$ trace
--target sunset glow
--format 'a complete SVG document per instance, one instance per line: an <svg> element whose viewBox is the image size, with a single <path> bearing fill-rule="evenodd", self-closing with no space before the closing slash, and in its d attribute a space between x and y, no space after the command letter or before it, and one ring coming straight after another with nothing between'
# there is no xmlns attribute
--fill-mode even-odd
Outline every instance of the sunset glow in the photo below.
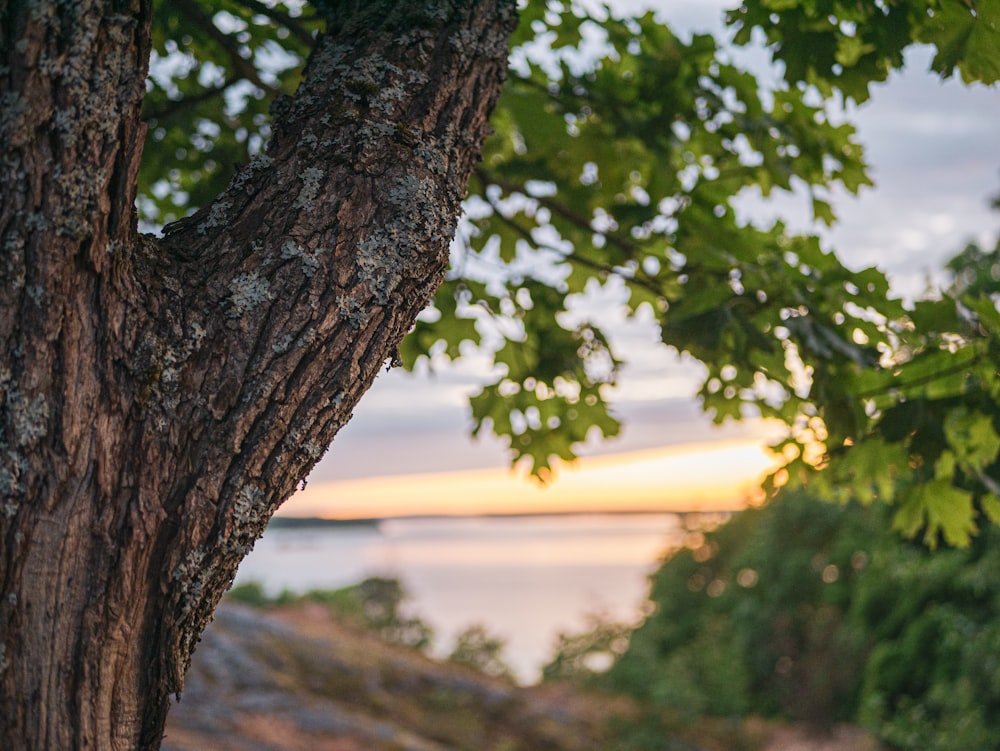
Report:
<svg viewBox="0 0 1000 751"><path fill-rule="evenodd" d="M279 512L287 516L317 516L343 519L419 515L460 515L549 513L597 511L717 511L741 509L756 492L763 475L774 468L775 460L760 441L747 439L581 459L576 465L562 468L556 479L544 487L514 471L493 469L381 477L337 482L310 484L292 497Z"/></svg>

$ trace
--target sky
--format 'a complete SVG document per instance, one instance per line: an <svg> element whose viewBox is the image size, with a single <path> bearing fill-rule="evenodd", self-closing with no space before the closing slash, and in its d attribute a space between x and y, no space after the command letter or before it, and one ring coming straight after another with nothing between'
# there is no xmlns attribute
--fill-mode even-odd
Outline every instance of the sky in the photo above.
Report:
<svg viewBox="0 0 1000 751"><path fill-rule="evenodd" d="M657 332L649 320L621 326L624 355L630 362L615 400L615 412L626 424L620 437L602 444L588 444L576 470L566 469L546 489L509 471L505 448L496 438L469 439L470 418L465 399L489 378L476 363L461 363L442 373L410 375L396 370L381 375L310 477L306 489L285 503L280 514L356 517L434 513L515 513L556 510L736 508L773 462L762 448L771 432L759 424L713 426L693 397L699 366L656 346ZM858 128L876 185L856 197L841 195L833 202L841 221L831 230L810 226L802 197L763 202L750 195L740 206L749 218L762 221L780 215L795 229L818 231L849 265L858 268L875 264L888 272L899 295L920 295L944 261L971 239L989 243L1000 227L1000 215L989 209L988 198L1000 192L1000 90L941 80L927 72L931 54L919 48L907 58L907 68L876 89L868 103L847 113ZM700 1L657 3L618 0L618 10L663 9L674 29L718 32L725 3Z"/></svg>
<svg viewBox="0 0 1000 751"><path fill-rule="evenodd" d="M373 516L456 515L479 513L515 514L585 512L654 512L666 509L702 512L731 511L760 500L759 479L775 463L758 438L710 441L590 457L579 466L564 470L546 486L497 467L364 477L347 480L309 484L293 499L296 515L313 516L335 515L341 518L365 518Z"/></svg>

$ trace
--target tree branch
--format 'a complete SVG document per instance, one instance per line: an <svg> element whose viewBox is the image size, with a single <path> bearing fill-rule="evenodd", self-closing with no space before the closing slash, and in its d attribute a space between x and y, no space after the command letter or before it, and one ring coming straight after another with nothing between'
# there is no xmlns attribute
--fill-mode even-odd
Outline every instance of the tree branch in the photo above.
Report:
<svg viewBox="0 0 1000 751"><path fill-rule="evenodd" d="M629 276L611 265L605 264L580 255L579 250L575 248L572 252L567 252L559 248L539 242L532 236L531 231L503 213L493 199L486 198L493 210L494 214L502 222L515 231L535 247L552 252L564 260L604 274L612 274L618 277L627 284L646 289L659 297L665 297L662 288L658 287L652 279L648 280L641 279L636 276ZM515 184L506 181L500 182L490 179L488 173L483 172L478 167L475 172L480 179L499 185L509 192L513 189L523 193ZM604 235L613 241L615 235Z"/></svg>
<svg viewBox="0 0 1000 751"><path fill-rule="evenodd" d="M643 288L660 297L665 298L663 291L651 280L647 281L634 276L628 276L616 268L582 256L575 248L571 253L544 243L540 243L534 238L529 230L511 218L504 215L494 203L490 201L498 218L505 224L513 229L530 243L536 247L552 252L568 262L577 264L599 272L617 276L627 284Z"/></svg>
<svg viewBox="0 0 1000 751"><path fill-rule="evenodd" d="M143 112L142 119L146 122L167 118L183 110L219 96L223 96L228 89L239 82L241 78L230 77L226 79L221 86L213 88L207 88L196 94L189 95L176 100L168 100L168 104L157 110Z"/></svg>
<svg viewBox="0 0 1000 751"><path fill-rule="evenodd" d="M271 8L258 0L235 0L240 4L255 13L269 18L276 23L286 28L300 40L306 46L311 47L315 41L315 37L293 17L281 11L276 7Z"/></svg>
<svg viewBox="0 0 1000 751"><path fill-rule="evenodd" d="M978 352L969 360L954 366L907 381L895 381L883 387L876 388L861 392L855 395L855 399L869 399L884 395L893 390L904 391L909 389L928 385L938 380L954 375L967 372L972 366L980 363L987 354L983 352Z"/></svg>
<svg viewBox="0 0 1000 751"><path fill-rule="evenodd" d="M494 184L509 193L517 192L530 198L580 229L591 232L596 232L588 218L549 196L536 197L529 194L524 186L494 175L479 165L476 169L475 174L485 185ZM628 258L633 259L641 252L642 246L636 242L615 232L601 232L604 236L626 254Z"/></svg>
<svg viewBox="0 0 1000 751"><path fill-rule="evenodd" d="M194 0L175 0L175 4L191 21L205 32L220 48L229 59L233 70L237 72L241 78L246 80L272 96L276 96L281 93L280 89L263 81L253 63L242 56L239 51L238 43L233 36L224 33L218 29L210 16L208 16Z"/></svg>

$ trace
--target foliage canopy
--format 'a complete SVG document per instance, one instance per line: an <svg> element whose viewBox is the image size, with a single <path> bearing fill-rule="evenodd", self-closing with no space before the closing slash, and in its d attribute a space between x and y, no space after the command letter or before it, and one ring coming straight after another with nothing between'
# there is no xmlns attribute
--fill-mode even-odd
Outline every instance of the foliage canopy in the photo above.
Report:
<svg viewBox="0 0 1000 751"><path fill-rule="evenodd" d="M696 357L706 368L699 398L717 422L757 415L785 422L789 436L780 447L790 464L775 480L796 482L822 468L821 489L896 503L893 525L906 534L967 546L981 515L1000 523L997 349L1000 343L998 252L969 248L952 262L955 283L937 298L907 306L892 297L886 277L876 268L849 270L813 236L794 235L780 222L764 227L739 217L733 202L749 190L806 192L817 222L835 222L831 194L838 187L852 193L871 183L853 126L829 114L838 101L864 102L917 42L935 45L934 72L990 85L1000 79L1000 1L904 0L881 2L751 0L727 15L737 45L762 34L782 76L769 84L738 64L710 35L679 36L651 13L630 19L582 2L531 2L523 9L507 84L454 247L451 273L400 351L407 368L424 359L434 368L473 349L491 357L496 378L470 400L475 434L487 429L508 440L513 461L523 460L543 479L594 433L613 437L620 427L606 399L622 367L612 339L582 300L600 287L616 290L629 313L656 319L664 345ZM138 207L147 224L164 223L191 211L224 188L237 164L266 147L269 109L295 88L316 34L336 19L336 3L308 5L292 0L185 0L157 5L153 61L145 113L150 128Z"/></svg>

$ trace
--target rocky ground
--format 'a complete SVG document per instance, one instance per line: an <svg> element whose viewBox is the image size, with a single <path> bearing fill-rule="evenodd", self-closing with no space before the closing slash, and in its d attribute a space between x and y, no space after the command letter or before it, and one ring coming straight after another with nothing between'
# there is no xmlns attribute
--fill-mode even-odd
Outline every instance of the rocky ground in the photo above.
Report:
<svg viewBox="0 0 1000 751"><path fill-rule="evenodd" d="M172 707L163 750L174 751L451 751L462 748L486 751L571 751L602 748L602 725L614 707L563 689L521 688L456 665L433 661L418 652L388 645L371 635L346 629L319 612L311 614L302 608L274 613L223 603L199 647L180 703Z"/></svg>
<svg viewBox="0 0 1000 751"><path fill-rule="evenodd" d="M627 723L634 709L624 700L584 694L563 686L520 687L453 664L434 661L416 651L388 645L373 635L347 628L333 620L324 607L315 605L265 611L224 602L198 648L181 701L171 709L163 751L612 751L617 747L606 728ZM794 727L754 723L738 728L694 727L670 741L670 751L874 751L875 747L857 729L841 728L828 738L816 739Z"/></svg>

